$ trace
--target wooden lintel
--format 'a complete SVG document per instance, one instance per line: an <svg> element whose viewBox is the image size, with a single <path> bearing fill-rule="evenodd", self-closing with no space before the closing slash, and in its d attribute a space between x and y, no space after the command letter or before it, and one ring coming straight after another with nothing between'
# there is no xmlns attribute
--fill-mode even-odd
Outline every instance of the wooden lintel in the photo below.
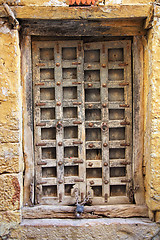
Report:
<svg viewBox="0 0 160 240"><path fill-rule="evenodd" d="M138 19L136 20L127 20L129 21L123 20L115 20L111 21L105 20L100 21L76 20L64 20L66 21L60 20L33 20L35 21L29 20L25 20L21 22L21 26L23 30L22 30L24 35L49 36L104 36L132 36L145 35L146 31L143 28L143 23L142 19Z"/></svg>
<svg viewBox="0 0 160 240"><path fill-rule="evenodd" d="M66 20L67 19L100 19L122 19L147 18L150 7L149 3L143 5L111 5L95 7L70 7L65 7L43 6L12 6L11 9L14 13L17 19L53 19L57 20L62 18ZM0 8L0 16L2 17L6 17L6 14L2 5Z"/></svg>
<svg viewBox="0 0 160 240"><path fill-rule="evenodd" d="M84 213L82 214L82 218L90 218L109 217L113 218L116 217L148 217L148 210L146 206L144 205L131 205L127 204L129 205L118 205L98 206L85 206L84 209ZM71 206L37 206L33 207L24 207L22 211L23 211L23 218L26 219L31 219L44 218L42 219L49 218L75 218L75 208L77 207Z"/></svg>

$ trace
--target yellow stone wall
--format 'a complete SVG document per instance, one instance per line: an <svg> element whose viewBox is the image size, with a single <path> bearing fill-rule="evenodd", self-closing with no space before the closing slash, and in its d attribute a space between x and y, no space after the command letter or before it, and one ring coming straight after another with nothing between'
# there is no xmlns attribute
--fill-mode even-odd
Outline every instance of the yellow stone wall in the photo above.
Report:
<svg viewBox="0 0 160 240"><path fill-rule="evenodd" d="M153 20L153 27L148 33L147 42L145 42L145 75L144 84L145 114L144 131L145 135L144 150L144 163L146 167L145 188L146 186L146 200L147 204L152 211L156 211L160 210L160 18L156 16L160 11L160 7L156 5L155 10L155 16ZM157 211L156 218L158 221L159 215Z"/></svg>
<svg viewBox="0 0 160 240"><path fill-rule="evenodd" d="M22 183L22 172L23 168L22 155L22 111L21 90L20 67L20 60L19 37L19 33L15 30L11 30L7 23L8 21L0 18L0 219L1 225L0 229L3 233L8 226L13 225L20 222L20 210L22 203L22 194L23 190Z"/></svg>
<svg viewBox="0 0 160 240"><path fill-rule="evenodd" d="M23 181L23 160L22 129L22 108L23 110L22 95L20 58L19 35L17 30L12 30L8 25L8 20L5 18L0 19L0 220L1 224L0 235L5 235L6 230L21 222L21 210L23 198L23 189L22 185ZM155 216L156 220L160 222L160 7L156 6L155 9L155 16L153 20L153 28L148 31L148 35L143 39L144 45L144 164L145 174L146 202L148 207ZM9 5L58 6L67 6L66 0L13 0L6 1ZM150 4L154 1L142 0L105 0L106 4L122 4L126 5L137 4ZM5 1L0 0L0 5Z"/></svg>

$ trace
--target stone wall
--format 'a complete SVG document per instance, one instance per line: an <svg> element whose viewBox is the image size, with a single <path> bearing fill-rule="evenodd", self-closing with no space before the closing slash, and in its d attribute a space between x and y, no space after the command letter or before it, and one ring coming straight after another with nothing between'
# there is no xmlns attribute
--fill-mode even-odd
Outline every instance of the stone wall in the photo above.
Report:
<svg viewBox="0 0 160 240"><path fill-rule="evenodd" d="M145 183L146 191L146 198L147 204L152 211L157 211L156 216L157 222L159 218L160 202L160 169L159 171L160 165L160 111L159 113L160 105L160 80L159 76L160 68L160 44L159 46L160 40L160 20L158 16L159 12L159 7L155 6L155 16L153 20L153 27L149 30L148 35L145 42L145 65L144 94L145 105L144 106L145 110L145 114L144 131L145 135L144 152L144 163L146 171Z"/></svg>
<svg viewBox="0 0 160 240"><path fill-rule="evenodd" d="M19 39L19 35L17 30L10 30L7 19L0 19L0 47L1 51L0 58L0 143L0 210L0 220L1 224L0 229L0 236L4 232L6 227L16 223L20 223L20 209L22 205L22 196L23 192L22 181L23 164L22 157L22 111L21 90L20 67L20 58Z"/></svg>
<svg viewBox="0 0 160 240"><path fill-rule="evenodd" d="M23 199L23 170L24 166L23 159L22 129L22 112L23 108L22 95L20 52L19 39L19 34L17 30L12 30L8 23L8 18L1 18L0 23L0 110L0 197L0 239L36 239L40 239L39 233L41 228L35 227L30 230L30 234L27 235L28 225L23 225L19 228L21 221L21 211ZM160 222L160 109L160 33L160 6L154 6L154 17L151 28L143 39L144 45L144 164L144 168L146 195L146 202L149 209L150 218ZM9 5L54 6L68 6L66 0L14 0L16 1L10 0L6 1ZM148 234L148 238L143 235L140 239L158 239L158 228L156 224L147 223L150 225L140 224L133 222L133 232L139 225L139 231L144 231L147 235L147 228L152 227ZM92 235L88 233L89 226L85 225L87 239L105 239L105 235L101 235L102 230L108 232L107 227L103 228L103 224L98 226L96 231L93 226L91 230L96 232ZM105 4L122 4L126 5L137 4L150 4L154 1L142 0L106 0ZM65 223L59 223L56 228L52 229L53 234L60 239L78 239L78 235L73 235L70 233L76 231L70 225L68 238L64 238L64 232L59 230L58 226ZM135 239L135 236L129 232L130 224L125 233L122 227L120 239ZM116 224L111 228L116 235L120 234L114 229ZM50 239L52 235L48 238L46 233L42 239ZM38 236L31 236L35 230ZM82 235L80 239L86 239ZM0 0L1 5L4 1ZM17 229L12 231L12 229ZM28 236L27 238L23 236Z"/></svg>

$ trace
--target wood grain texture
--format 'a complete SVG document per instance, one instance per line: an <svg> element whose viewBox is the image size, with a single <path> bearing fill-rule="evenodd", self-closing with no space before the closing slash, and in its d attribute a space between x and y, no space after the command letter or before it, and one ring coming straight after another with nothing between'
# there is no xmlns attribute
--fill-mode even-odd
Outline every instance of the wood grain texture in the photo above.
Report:
<svg viewBox="0 0 160 240"><path fill-rule="evenodd" d="M111 21L108 19L105 20L101 19L98 22L95 18L94 21L89 21L84 19L80 20L73 20L69 19L62 21L64 20L38 20L38 19L33 21L30 19L21 21L21 29L24 35L25 34L33 35L48 36L101 36L99 35L106 36L125 36L144 35L146 32L143 27L143 19L132 20L128 20L126 21L125 19L121 20L114 19Z"/></svg>
<svg viewBox="0 0 160 240"><path fill-rule="evenodd" d="M122 169L120 160L123 156L119 155L114 159L110 151L116 149L124 151L124 160L131 163L132 161L132 114L131 73L131 41L124 40L122 41L113 41L85 43L84 46L82 41L33 41L33 83L34 95L35 149L35 170L37 200L37 204L60 204L65 205L75 203L75 191L78 187L78 195L86 196L89 192L92 199L92 204L109 204L128 203L134 201L130 197L129 192L132 185L132 164L126 164ZM110 121L108 109L114 111L113 115L119 118L119 110L123 112L123 118ZM74 126L70 119L80 121L81 125ZM110 158L116 163L114 168L110 169ZM72 79L81 83L76 87L72 85ZM93 162L86 170L86 164L89 159ZM38 164L39 160L46 163L45 167ZM81 159L84 161L77 163L71 160L77 160ZM53 166L56 173L51 178L50 173L53 175ZM128 104L128 108L124 110L123 105ZM127 85L121 86L119 85L128 81ZM98 159L100 163L98 168L94 168L98 163ZM123 123L129 122L129 124L121 125L123 119ZM112 170L114 176L111 176L110 170ZM40 125L36 123L45 123L45 125ZM84 82L85 73L87 76ZM98 72L98 81L97 80L97 70Z"/></svg>
<svg viewBox="0 0 160 240"><path fill-rule="evenodd" d="M143 48L142 41L141 37L136 36L138 37L134 37L133 44L133 97L134 100L133 105L133 137L134 135L133 142L133 166L134 182L135 200L137 204L144 204L145 201L144 196L144 183L142 171L143 158L144 142L144 130L143 132L144 127L143 125L144 119L143 98L144 97L143 90Z"/></svg>
<svg viewBox="0 0 160 240"><path fill-rule="evenodd" d="M148 210L146 206L144 206L138 205L140 206L132 205L120 205L112 206L114 205L110 205L106 206L93 206L95 207L89 206L85 206L84 209L84 213L82 214L82 218L91 218L108 217L112 218L117 217L125 217L123 218L130 217L148 217ZM37 207L29 208L27 207L23 208L23 218L27 219L46 218L75 218L75 207L70 206L66 207L59 206L53 207L55 206L43 206L41 207Z"/></svg>
<svg viewBox="0 0 160 240"><path fill-rule="evenodd" d="M24 185L24 205L33 205L34 199L34 160L33 139L33 130L32 99L32 73L31 52L31 38L30 36L26 36L22 39L21 46L22 52L21 56L22 72L21 74L23 87L23 140L24 162L25 166Z"/></svg>

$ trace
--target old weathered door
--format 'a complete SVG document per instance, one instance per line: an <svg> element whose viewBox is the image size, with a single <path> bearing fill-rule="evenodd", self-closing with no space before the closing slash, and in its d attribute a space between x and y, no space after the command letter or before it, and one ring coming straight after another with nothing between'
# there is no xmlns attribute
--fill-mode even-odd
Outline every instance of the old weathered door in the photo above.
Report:
<svg viewBox="0 0 160 240"><path fill-rule="evenodd" d="M74 204L76 200L75 196L78 191L79 201L83 200L85 196L89 194L93 204L101 204L128 203L132 201L130 190L132 183L132 111L131 58L131 41L123 41L84 43L80 41L34 41L32 49L33 51L33 78L34 100L35 156L35 160L36 204L60 204L67 205Z"/></svg>

